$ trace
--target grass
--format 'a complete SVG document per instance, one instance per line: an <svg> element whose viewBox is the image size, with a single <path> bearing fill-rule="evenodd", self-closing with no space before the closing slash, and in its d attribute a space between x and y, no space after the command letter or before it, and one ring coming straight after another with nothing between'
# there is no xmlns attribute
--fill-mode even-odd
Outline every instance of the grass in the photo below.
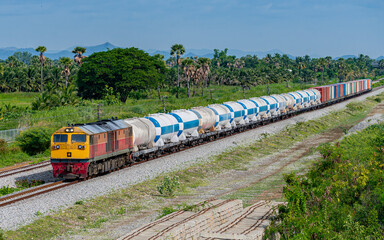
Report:
<svg viewBox="0 0 384 240"><path fill-rule="evenodd" d="M48 216L42 216L34 222L13 231L6 231L5 236L11 239L46 239L80 233L93 228L101 228L104 223L127 217L146 209L162 209L167 208L177 209L177 205L173 207L166 203L169 198L164 198L158 194L156 187L165 177L162 175L122 190L116 191L110 194L94 198L53 213ZM289 148L293 143L301 141L309 137L341 126L347 128L365 117L378 102L370 98L359 104L362 108L357 108L355 103L349 104L346 109L330 114L318 119L295 124L274 135L268 135L252 144L236 147L214 157L209 162L198 164L189 168L168 174L179 177L181 190L175 193L175 197L197 194L196 188L209 183L210 179L234 169L247 169L248 164L256 158L259 158L280 150ZM258 188L265 190L281 184L281 175L276 175L254 185L225 197L228 198L239 198L248 202L259 193ZM383 93L379 98L384 99Z"/></svg>
<svg viewBox="0 0 384 240"><path fill-rule="evenodd" d="M12 93L0 93L0 105L10 104L18 106L24 106L22 107L30 106L34 98L39 95L39 93L31 92L16 92Z"/></svg>
<svg viewBox="0 0 384 240"><path fill-rule="evenodd" d="M50 155L50 149L47 149L45 152L37 154L38 155L31 156L26 153L21 151L20 147L18 147L16 143L11 143L2 148L0 148L0 168L1 168L14 165L18 163L29 162L32 164L37 163L48 160Z"/></svg>

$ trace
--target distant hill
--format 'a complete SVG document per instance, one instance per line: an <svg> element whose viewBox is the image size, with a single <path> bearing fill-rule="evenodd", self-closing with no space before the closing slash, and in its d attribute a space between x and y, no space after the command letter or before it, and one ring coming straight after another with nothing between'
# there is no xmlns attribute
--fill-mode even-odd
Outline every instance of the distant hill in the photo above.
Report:
<svg viewBox="0 0 384 240"><path fill-rule="evenodd" d="M258 58L262 58L269 54L273 55L277 53L281 55L285 53L278 49L274 49L267 51L246 51L235 49L228 49L228 55L233 55L239 58L248 55L254 56L255 54ZM30 53L34 55L39 55L33 48L24 48L6 47L4 48L0 48L0 59L6 59L10 56L17 52L21 52L25 51ZM71 51L77 46L73 46L68 48L64 50L49 50L44 54L49 58L54 59L58 59L61 57L72 57L75 55ZM193 56L212 58L214 53L213 49L186 49L186 53L182 57L195 57ZM108 42L102 44L94 46L82 46L87 49L86 56L88 56L96 52L106 51L110 49L118 48L120 46L116 46ZM164 55L167 60L170 56L170 50L146 49L148 50L142 49L151 55L160 54ZM342 58L346 59L351 58L355 58L358 56L352 55L344 55L344 56L333 58L336 60L342 57ZM317 53L310 56L316 58L321 57ZM294 59L297 57L287 54L289 58ZM377 60L384 59L384 56L380 56Z"/></svg>

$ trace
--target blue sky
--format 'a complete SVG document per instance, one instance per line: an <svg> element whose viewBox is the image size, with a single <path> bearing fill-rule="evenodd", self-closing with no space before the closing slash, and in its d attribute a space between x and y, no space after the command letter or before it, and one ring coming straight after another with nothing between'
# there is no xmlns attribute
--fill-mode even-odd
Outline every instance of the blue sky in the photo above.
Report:
<svg viewBox="0 0 384 240"><path fill-rule="evenodd" d="M363 53L375 58L384 54L384 0L220 0L75 0L0 0L0 28L2 33L0 39L0 47L35 47L43 44L50 50L66 49L75 45L94 45L108 42L123 47L133 46L144 49L153 49L168 50L173 43L181 43L187 48L221 49L226 48L250 51L264 51L275 49L294 55L314 54L336 56Z"/></svg>

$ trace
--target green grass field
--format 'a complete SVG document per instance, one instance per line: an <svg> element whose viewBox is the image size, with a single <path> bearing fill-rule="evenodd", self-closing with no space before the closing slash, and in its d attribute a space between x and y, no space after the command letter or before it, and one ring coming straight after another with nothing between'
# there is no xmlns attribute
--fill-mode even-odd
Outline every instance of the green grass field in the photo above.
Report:
<svg viewBox="0 0 384 240"><path fill-rule="evenodd" d="M38 93L30 92L24 93L26 92L17 92L13 93L0 93L0 105L10 104L18 106L30 106L34 98L40 94Z"/></svg>

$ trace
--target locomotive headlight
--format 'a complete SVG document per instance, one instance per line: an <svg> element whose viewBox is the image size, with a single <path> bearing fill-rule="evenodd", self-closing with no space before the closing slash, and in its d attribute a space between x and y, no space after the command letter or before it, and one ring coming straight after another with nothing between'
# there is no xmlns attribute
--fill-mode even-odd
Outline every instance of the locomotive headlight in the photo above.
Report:
<svg viewBox="0 0 384 240"><path fill-rule="evenodd" d="M52 149L55 150L56 148L56 146L52 146Z"/></svg>
<svg viewBox="0 0 384 240"><path fill-rule="evenodd" d="M78 149L82 149L83 146L79 145L78 148Z"/></svg>
<svg viewBox="0 0 384 240"><path fill-rule="evenodd" d="M56 149L60 149L60 146L58 145L57 144Z"/></svg>

